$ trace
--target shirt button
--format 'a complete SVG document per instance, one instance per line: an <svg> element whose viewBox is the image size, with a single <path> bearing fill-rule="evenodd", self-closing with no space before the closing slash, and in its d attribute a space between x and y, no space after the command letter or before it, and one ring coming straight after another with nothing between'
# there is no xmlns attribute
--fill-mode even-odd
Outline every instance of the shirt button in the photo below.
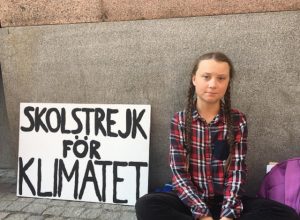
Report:
<svg viewBox="0 0 300 220"><path fill-rule="evenodd" d="M207 179L210 180L212 179L212 176L207 176Z"/></svg>

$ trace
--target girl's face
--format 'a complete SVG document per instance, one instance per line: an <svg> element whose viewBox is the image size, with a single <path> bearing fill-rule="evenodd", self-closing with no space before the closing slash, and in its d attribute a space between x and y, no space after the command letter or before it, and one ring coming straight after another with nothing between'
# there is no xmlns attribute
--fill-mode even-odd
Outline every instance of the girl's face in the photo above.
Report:
<svg viewBox="0 0 300 220"><path fill-rule="evenodd" d="M228 63L224 62L219 62L212 59L207 60L203 60L199 63L197 72L192 77L192 81L195 87L195 91L197 96L197 102L202 102L196 104L214 104L219 103L224 96L228 86L230 79L230 68Z"/></svg>

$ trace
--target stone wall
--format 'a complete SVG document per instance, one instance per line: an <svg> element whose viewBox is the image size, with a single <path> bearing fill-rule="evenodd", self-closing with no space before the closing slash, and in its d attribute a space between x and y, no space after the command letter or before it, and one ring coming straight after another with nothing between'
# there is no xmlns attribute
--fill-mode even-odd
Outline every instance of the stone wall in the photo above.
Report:
<svg viewBox="0 0 300 220"><path fill-rule="evenodd" d="M206 15L234 14L260 12L289 11L300 9L300 2L297 0L291 0L287 1L281 0L215 0L165 0L161 1L155 0L68 0L60 1L62 0L40 0L36 1L20 0L0 0L0 26L5 27L34 25L57 24L66 24L92 22L121 21L170 18L208 16Z"/></svg>
<svg viewBox="0 0 300 220"><path fill-rule="evenodd" d="M249 124L249 151L247 160L249 168L249 179L247 188L250 193L254 193L265 172L265 166L268 161L276 161L300 155L300 109L299 32L299 12L295 11L277 12L208 16L152 20L113 22L43 26L11 27L0 28L0 58L4 86L5 102L2 101L0 115L6 115L5 103L11 131L11 138L7 140L1 139L0 147L12 152L16 152L18 140L19 102L102 103L152 104L150 160L150 190L169 181L170 173L168 165L168 136L170 119L174 111L183 110L190 72L195 58L208 51L222 51L229 55L234 62L237 72L233 87L233 105L246 113ZM1 154L1 166L4 161L12 166L16 161ZM7 123L1 123L1 137L8 136Z"/></svg>
<svg viewBox="0 0 300 220"><path fill-rule="evenodd" d="M5 100L4 93L3 81L2 77L1 62L0 64L0 167L3 168L11 168L14 163L16 156L17 150L16 152L16 147L15 145L13 149L13 145L11 139L12 138L8 123L7 113Z"/></svg>

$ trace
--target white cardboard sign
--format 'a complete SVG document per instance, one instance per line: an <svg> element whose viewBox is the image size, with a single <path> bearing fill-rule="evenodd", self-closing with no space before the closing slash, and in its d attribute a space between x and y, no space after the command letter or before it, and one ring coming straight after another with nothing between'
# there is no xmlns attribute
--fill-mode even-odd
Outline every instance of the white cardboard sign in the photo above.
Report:
<svg viewBox="0 0 300 220"><path fill-rule="evenodd" d="M150 105L144 105L62 104L46 103L20 103L20 122L17 196L50 198L68 200L114 203L129 205L135 205L136 199L148 192L148 178L150 127Z"/></svg>

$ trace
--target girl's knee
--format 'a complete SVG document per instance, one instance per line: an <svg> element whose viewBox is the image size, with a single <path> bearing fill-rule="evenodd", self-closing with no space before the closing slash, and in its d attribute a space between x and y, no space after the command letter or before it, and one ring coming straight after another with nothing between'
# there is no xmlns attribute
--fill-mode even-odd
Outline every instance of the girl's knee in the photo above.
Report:
<svg viewBox="0 0 300 220"><path fill-rule="evenodd" d="M146 194L137 200L135 206L136 215L138 220L146 219L150 219L147 217L150 217L154 210L152 208L154 204L157 204L157 199L158 201L157 195L153 194Z"/></svg>
<svg viewBox="0 0 300 220"><path fill-rule="evenodd" d="M147 194L143 196L136 201L135 208L136 210L140 210L144 209L151 207L151 204L156 203L158 199L158 195L152 194Z"/></svg>

